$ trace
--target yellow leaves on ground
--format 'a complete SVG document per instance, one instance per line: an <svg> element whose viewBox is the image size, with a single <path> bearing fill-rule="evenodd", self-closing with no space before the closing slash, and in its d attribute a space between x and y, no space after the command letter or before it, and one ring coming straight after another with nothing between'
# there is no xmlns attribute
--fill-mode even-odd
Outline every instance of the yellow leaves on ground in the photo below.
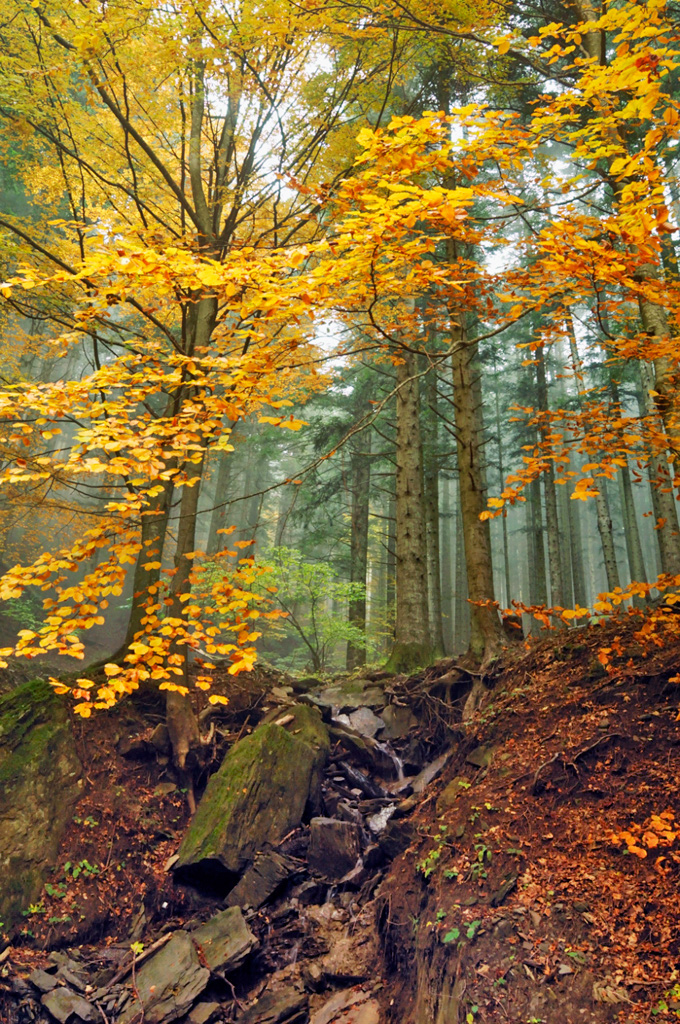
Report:
<svg viewBox="0 0 680 1024"><path fill-rule="evenodd" d="M680 825L676 820L674 811L669 809L658 814L654 813L641 824L631 824L628 828L607 833L607 840L614 845L625 848L628 853L642 860L646 859L650 852L662 849L666 852L655 857L655 870L663 872L665 863L669 859L680 865L680 853L671 849L680 835Z"/></svg>

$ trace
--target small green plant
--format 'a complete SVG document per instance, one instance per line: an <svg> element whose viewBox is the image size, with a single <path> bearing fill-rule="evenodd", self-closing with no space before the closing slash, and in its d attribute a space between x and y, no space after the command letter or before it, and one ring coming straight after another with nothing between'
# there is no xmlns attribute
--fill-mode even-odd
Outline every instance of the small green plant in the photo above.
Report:
<svg viewBox="0 0 680 1024"><path fill-rule="evenodd" d="M485 866L491 862L492 858L492 851L484 842L479 842L474 845L475 852L475 856L470 868L470 879L477 880L487 877L487 872Z"/></svg>
<svg viewBox="0 0 680 1024"><path fill-rule="evenodd" d="M432 875L441 857L445 847L452 845L448 843L448 826L440 824L438 833L433 837L435 845L426 855L425 857L416 863L416 870L421 873L427 879Z"/></svg>
<svg viewBox="0 0 680 1024"><path fill-rule="evenodd" d="M85 858L76 864L72 864L72 862L67 861L64 866L64 874L68 880L69 877L75 881L81 874L86 878L90 878L96 876L99 872L99 867L91 864Z"/></svg>
<svg viewBox="0 0 680 1024"><path fill-rule="evenodd" d="M29 904L28 909L22 911L22 915L26 917L36 915L41 915L47 913L44 901Z"/></svg>
<svg viewBox="0 0 680 1024"><path fill-rule="evenodd" d="M672 1017L680 1019L680 1009L675 1005L671 1006L670 1003L676 1004L680 1002L680 984L676 984L672 988L665 992L663 996L652 1010L652 1015L656 1016L661 1013L670 1013Z"/></svg>
<svg viewBox="0 0 680 1024"><path fill-rule="evenodd" d="M99 823L92 815L88 815L85 819L78 817L74 817L73 820L76 824L81 824L89 828L93 828L98 827Z"/></svg>
<svg viewBox="0 0 680 1024"><path fill-rule="evenodd" d="M471 940L474 938L478 930L481 925L481 920L476 920L471 922L466 931L466 937Z"/></svg>
<svg viewBox="0 0 680 1024"><path fill-rule="evenodd" d="M44 888L48 896L57 899L63 899L67 894L68 889L66 882L60 881L55 885L51 883L46 883Z"/></svg>
<svg viewBox="0 0 680 1024"><path fill-rule="evenodd" d="M436 913L435 917L437 922L441 922L446 916L446 911L441 908L439 908Z"/></svg>
<svg viewBox="0 0 680 1024"><path fill-rule="evenodd" d="M460 930L457 928L453 928L443 936L442 941L445 944L449 944L456 941L460 938Z"/></svg>
<svg viewBox="0 0 680 1024"><path fill-rule="evenodd" d="M53 915L48 918L48 924L52 925L56 924L69 923L73 920L70 915L66 915L56 916Z"/></svg>
<svg viewBox="0 0 680 1024"><path fill-rule="evenodd" d="M130 946L131 951L135 957L140 955L144 950L144 944L139 941L134 941Z"/></svg>
<svg viewBox="0 0 680 1024"><path fill-rule="evenodd" d="M456 867L448 869L444 871L444 878L448 880L453 880L459 876L459 871Z"/></svg>
<svg viewBox="0 0 680 1024"><path fill-rule="evenodd" d="M477 1014L479 1010L478 1005L472 1005L466 1015L466 1024L474 1024L474 1019Z"/></svg>

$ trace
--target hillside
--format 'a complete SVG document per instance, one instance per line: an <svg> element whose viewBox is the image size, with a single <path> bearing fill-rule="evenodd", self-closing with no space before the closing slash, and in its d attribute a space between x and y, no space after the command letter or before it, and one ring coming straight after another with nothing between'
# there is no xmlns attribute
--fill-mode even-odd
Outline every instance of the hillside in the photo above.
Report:
<svg viewBox="0 0 680 1024"><path fill-rule="evenodd" d="M232 702L213 721L208 773L265 718L273 729L299 731L296 707L320 710L330 734L330 757L313 807L308 800L301 823L252 854L237 889L209 869L185 884L168 870L188 823L186 805L163 746L156 712L127 704L74 728L84 788L45 886L9 936L2 955L1 1018L12 1023L62 1019L42 1006L37 981L79 996L103 1019L133 1021L135 983L145 964L171 970L158 959L230 903L243 909L240 954L209 976L198 944L204 979L186 1004L146 1006L145 1021L159 1020L381 1024L472 1021L548 1022L672 1020L680 1007L677 968L678 802L676 776L678 689L673 679L680 654L672 623L665 625L665 645L644 650L637 620L554 634L528 650L515 645L494 668L482 706L466 726L459 719L472 677L448 661L416 676L293 680L271 670L229 681ZM615 649L609 674L600 665L602 648ZM300 786L299 764L293 768L293 785ZM78 1021L77 1004L63 1020ZM370 738L378 724L384 742Z"/></svg>

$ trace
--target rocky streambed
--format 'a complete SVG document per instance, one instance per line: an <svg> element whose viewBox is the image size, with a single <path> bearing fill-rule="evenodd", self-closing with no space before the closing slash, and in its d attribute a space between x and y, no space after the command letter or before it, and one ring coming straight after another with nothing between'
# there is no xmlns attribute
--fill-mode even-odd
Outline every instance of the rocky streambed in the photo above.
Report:
<svg viewBox="0 0 680 1024"><path fill-rule="evenodd" d="M197 894L194 917L152 931L131 920L129 941L55 950L32 972L13 970L11 946L3 953L2 1019L15 1024L31 1022L150 1024L239 1022L257 1024L379 1024L386 995L380 972L375 923L379 889L388 865L414 839L410 817L418 801L443 768L448 757L422 738L411 710L395 696L394 679L377 672L370 677L343 679L328 686L314 680L269 688L258 724L229 747L219 769L211 776L194 817L165 868L176 884ZM163 748L162 729L155 729L153 741L124 736L120 744L127 757L142 759Z"/></svg>

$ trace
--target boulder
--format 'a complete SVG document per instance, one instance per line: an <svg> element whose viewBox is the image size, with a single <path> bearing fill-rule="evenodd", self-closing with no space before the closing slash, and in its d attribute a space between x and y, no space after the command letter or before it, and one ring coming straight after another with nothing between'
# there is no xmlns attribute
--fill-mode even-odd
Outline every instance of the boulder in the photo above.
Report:
<svg viewBox="0 0 680 1024"><path fill-rule="evenodd" d="M439 776L451 757L452 751L448 750L422 769L418 776L411 780L412 789L415 794L420 794Z"/></svg>
<svg viewBox="0 0 680 1024"><path fill-rule="evenodd" d="M285 880L289 878L297 866L289 859L273 850L257 856L254 862L228 896L226 901L229 906L250 907L257 909L273 896Z"/></svg>
<svg viewBox="0 0 680 1024"><path fill-rule="evenodd" d="M0 892L0 918L9 928L41 891L47 870L56 860L59 843L81 792L81 766L74 749L74 740L65 704L55 695L51 687L40 679L22 684L0 699L0 872L3 880Z"/></svg>
<svg viewBox="0 0 680 1024"><path fill-rule="evenodd" d="M159 1024L172 1021L184 1015L207 986L210 976L209 968L201 966L196 948L188 933L180 931L174 933L170 941L139 968L136 975L136 993L127 1003L117 1020L119 1024L131 1024L143 1018L145 1024Z"/></svg>
<svg viewBox="0 0 680 1024"><path fill-rule="evenodd" d="M268 723L261 725L231 748L218 772L211 777L192 822L182 842L174 869L177 879L223 895L233 888L241 874L265 846L277 843L300 824L307 805L319 806L322 772L328 757L330 745L328 733L317 710L305 705L296 705L286 710L287 724Z"/></svg>
<svg viewBox="0 0 680 1024"><path fill-rule="evenodd" d="M343 877L354 867L361 853L361 833L358 825L351 822L319 817L311 820L308 859L310 870L329 880L337 880Z"/></svg>
<svg viewBox="0 0 680 1024"><path fill-rule="evenodd" d="M246 959L252 950L258 945L258 941L246 924L240 908L235 906L219 913L191 933L194 943L199 947L203 957L202 961L208 966L211 972L223 975L240 966Z"/></svg>

